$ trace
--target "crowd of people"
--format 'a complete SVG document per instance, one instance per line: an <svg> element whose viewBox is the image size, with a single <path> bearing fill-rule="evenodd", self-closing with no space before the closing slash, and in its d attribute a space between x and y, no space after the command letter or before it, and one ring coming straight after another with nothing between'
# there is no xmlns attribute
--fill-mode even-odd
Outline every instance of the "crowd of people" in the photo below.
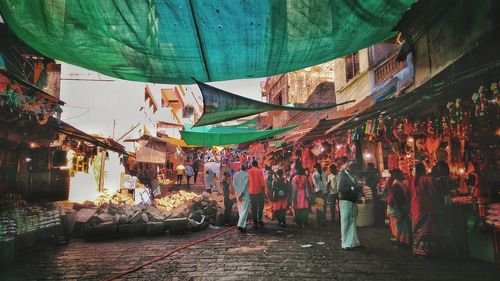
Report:
<svg viewBox="0 0 500 281"><path fill-rule="evenodd" d="M272 209L272 216L282 228L288 226L287 215L292 217L295 224L301 228L308 227L310 212L315 212L317 226L324 226L328 224L340 227L343 250L353 250L361 246L357 233L358 202L363 191L363 184L372 190L375 205L378 201L377 196L380 185L380 175L373 163L368 163L365 171L361 171L356 162L348 161L346 157L336 159L335 164L323 168L319 162L314 165L312 171L298 160L288 165L283 165L274 170L266 163L258 163L256 159L247 155L241 155L227 160L225 171L221 173L221 191L224 195L225 216L227 225L231 223L231 212L233 204L237 204L239 215L237 226L241 232L246 232L248 216L251 210L251 219L254 228L264 227L264 210L268 207ZM412 246L413 254L417 256L430 256L436 254L436 237L438 218L436 214L446 198L446 180L449 175L449 170L446 163L439 162L428 175L424 164L416 163L415 175L409 178L399 169L394 169L385 184L386 201L387 205L386 214L392 237L398 246ZM179 164L176 169L178 179L177 184L181 184L182 178L186 176L188 186L192 177L196 183L202 157L199 155L196 160L186 165ZM210 169L205 169L203 179L206 192L214 192L219 180L216 173ZM206 161L210 161L212 156L205 154Z"/></svg>
<svg viewBox="0 0 500 281"><path fill-rule="evenodd" d="M225 178L229 178L233 172L232 184L237 197L236 201L239 213L238 229L242 232L247 232L247 219L250 208L254 228L264 227L263 214L266 202L272 205L273 216L281 227L287 227L287 213L291 214L299 227L304 228L308 226L310 212L315 210L317 226L325 226L328 222L333 225L341 224L342 244L342 249L351 250L361 246L356 231L357 202L361 193L361 185L358 179L357 166L355 162L349 162L345 159L340 159L338 163L330 166L328 175L320 163L316 163L312 175L309 168L305 168L299 160L288 167L274 171L265 165L262 169L256 160L252 160L249 167L236 159L231 168L232 172L226 172ZM327 220L327 206L330 201L330 221ZM225 191L225 199L229 197L230 190ZM229 203L226 208L232 208ZM337 216L338 212L340 208L340 216Z"/></svg>
<svg viewBox="0 0 500 281"><path fill-rule="evenodd" d="M356 230L357 226L358 205L363 185L368 186L372 191L376 200L380 184L380 175L372 163L368 164L366 170L361 171L355 162L343 158L327 168L315 163L313 174L298 161L288 167L274 171L267 167L261 168L254 159L249 167L237 161L232 167L234 175L232 182L236 193L239 215L238 229L242 232L246 232L246 224L249 208L251 208L253 225L257 228L263 226L263 210L266 201L272 204L274 216L281 227L287 226L287 214L292 214L295 224L302 228L307 227L310 213L316 211L316 225L323 226L328 223L340 226L342 250L353 250L361 246ZM398 169L392 170L391 175L385 184L386 201L387 205L386 213L394 242L398 247L402 245L412 247L412 251L415 256L432 256L437 253L439 240L436 233L446 224L440 215L447 200L449 169L446 163L441 160L428 175L424 164L418 162L415 167L415 174L409 177ZM325 215L329 206L329 216ZM229 171L226 177L231 177Z"/></svg>
<svg viewBox="0 0 500 281"><path fill-rule="evenodd" d="M408 180L400 169L395 169L391 171L391 176L387 182L386 186L387 194L387 213L393 238L399 245L412 245L413 254L420 257L436 255L438 250L438 222L441 218L439 213L446 208L445 203L448 192L448 186L444 179L449 177L449 167L447 173L443 174L437 172L448 165L444 162L439 162L428 175L426 172L425 164L417 163L415 167L415 175ZM441 227L445 226L447 222L442 222Z"/></svg>

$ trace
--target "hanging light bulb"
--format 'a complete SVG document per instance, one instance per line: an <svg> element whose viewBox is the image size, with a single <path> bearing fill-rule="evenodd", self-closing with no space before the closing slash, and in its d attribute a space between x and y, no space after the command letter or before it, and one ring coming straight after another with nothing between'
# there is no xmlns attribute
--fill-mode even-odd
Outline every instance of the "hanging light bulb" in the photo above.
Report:
<svg viewBox="0 0 500 281"><path fill-rule="evenodd" d="M368 160L372 158L372 154L368 152L367 151L364 155L364 158Z"/></svg>

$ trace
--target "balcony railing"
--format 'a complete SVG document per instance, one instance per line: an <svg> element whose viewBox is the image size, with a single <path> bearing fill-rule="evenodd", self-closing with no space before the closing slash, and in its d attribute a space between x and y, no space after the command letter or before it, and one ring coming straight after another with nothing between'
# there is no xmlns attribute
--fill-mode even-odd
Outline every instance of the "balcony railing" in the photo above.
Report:
<svg viewBox="0 0 500 281"><path fill-rule="evenodd" d="M406 61L398 61L396 60L397 56L397 53L396 53L390 57L387 61L380 65L374 70L375 80L375 84L377 84L381 82L403 69L407 66Z"/></svg>

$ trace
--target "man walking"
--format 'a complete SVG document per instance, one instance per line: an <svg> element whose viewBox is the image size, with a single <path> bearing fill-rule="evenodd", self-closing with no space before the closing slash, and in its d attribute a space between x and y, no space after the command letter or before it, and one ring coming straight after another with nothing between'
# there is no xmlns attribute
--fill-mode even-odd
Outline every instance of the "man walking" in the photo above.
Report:
<svg viewBox="0 0 500 281"><path fill-rule="evenodd" d="M190 187L190 179L194 174L193 168L189 164L185 167L185 171L187 182L187 187Z"/></svg>
<svg viewBox="0 0 500 281"><path fill-rule="evenodd" d="M182 184L182 180L185 173L185 166L180 163L179 164L176 168L177 180L177 185L181 185Z"/></svg>
<svg viewBox="0 0 500 281"><path fill-rule="evenodd" d="M252 168L248 170L249 180L249 191L252 208L252 212L254 227L263 226L264 224L262 220L264 207L265 194L267 191L266 181L265 180L263 171L258 167L257 161L252 161Z"/></svg>
<svg viewBox="0 0 500 281"><path fill-rule="evenodd" d="M241 170L237 171L233 177L233 186L235 190L237 198L237 204L239 215L238 226L238 230L243 233L246 232L246 226L247 220L250 201L249 190L248 191L249 185L249 176L246 170L246 166L241 164Z"/></svg>
<svg viewBox="0 0 500 281"><path fill-rule="evenodd" d="M197 157L198 158L193 161L193 170L194 182L196 185L198 176L199 170L199 158Z"/></svg>

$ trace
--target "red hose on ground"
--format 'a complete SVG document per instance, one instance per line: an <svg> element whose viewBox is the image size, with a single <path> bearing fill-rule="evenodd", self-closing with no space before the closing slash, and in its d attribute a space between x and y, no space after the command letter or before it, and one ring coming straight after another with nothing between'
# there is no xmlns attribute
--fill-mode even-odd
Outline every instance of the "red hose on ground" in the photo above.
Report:
<svg viewBox="0 0 500 281"><path fill-rule="evenodd" d="M104 279L105 281L109 281L114 280L121 277L139 270L147 266L166 258L174 254L175 253L192 246L203 242L221 235L235 229L237 227L235 226L234 226L210 236L204 238L185 245L177 248L156 259L152 260L141 265L137 267L124 272L118 274L108 279Z"/></svg>

